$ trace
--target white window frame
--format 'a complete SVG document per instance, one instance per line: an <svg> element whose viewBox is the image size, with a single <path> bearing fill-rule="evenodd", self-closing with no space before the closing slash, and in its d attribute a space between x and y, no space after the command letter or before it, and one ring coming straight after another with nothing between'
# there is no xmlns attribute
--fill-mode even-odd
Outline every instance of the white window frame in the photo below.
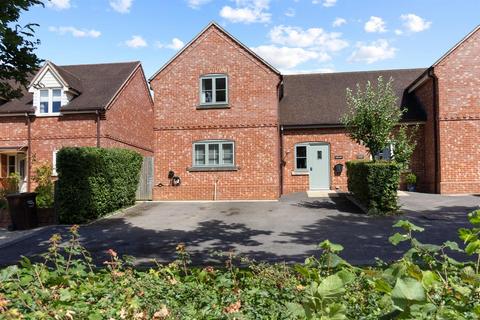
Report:
<svg viewBox="0 0 480 320"><path fill-rule="evenodd" d="M205 140L201 141L193 142L192 149L192 168L202 168L206 167L210 168L221 167L235 167L235 142L231 140ZM208 151L209 145L219 145L219 164L210 164L209 162ZM197 164L196 159L195 150L197 145L204 145L205 147L204 164ZM232 145L232 163L224 163L223 152L223 145L230 144Z"/></svg>
<svg viewBox="0 0 480 320"><path fill-rule="evenodd" d="M17 155L15 154L7 154L7 178L9 177L12 172L10 170L10 157L13 157L14 159L14 165L15 167L13 173L14 173L18 172L17 157Z"/></svg>
<svg viewBox="0 0 480 320"><path fill-rule="evenodd" d="M52 155L52 176L58 176L57 169L56 171L57 160L57 156L58 150L53 150Z"/></svg>
<svg viewBox="0 0 480 320"><path fill-rule="evenodd" d="M297 172L308 172L308 144L295 144L294 149L294 171ZM306 167L304 168L298 168L297 165L297 147L305 147L306 151L305 155L305 159Z"/></svg>
<svg viewBox="0 0 480 320"><path fill-rule="evenodd" d="M53 92L55 90L59 90L60 92L59 103L60 101L60 108L62 105L63 89L59 87L57 88L49 88L39 89L38 92L38 101L37 116L57 116L61 114L61 112L53 112L53 101L54 103ZM41 104L42 100L41 93L43 91L48 91L48 101L47 112L41 112Z"/></svg>
<svg viewBox="0 0 480 320"><path fill-rule="evenodd" d="M227 105L229 100L228 94L229 94L228 86L229 82L228 80L228 76L224 74L211 74L209 75L201 76L199 80L199 91L200 105L204 106L213 105ZM216 79L220 79L218 78L224 78L225 80L225 101L216 102ZM205 79L211 79L212 81L212 102L203 102L202 95L203 97L203 91L204 91L202 86L203 82L203 80L207 80Z"/></svg>

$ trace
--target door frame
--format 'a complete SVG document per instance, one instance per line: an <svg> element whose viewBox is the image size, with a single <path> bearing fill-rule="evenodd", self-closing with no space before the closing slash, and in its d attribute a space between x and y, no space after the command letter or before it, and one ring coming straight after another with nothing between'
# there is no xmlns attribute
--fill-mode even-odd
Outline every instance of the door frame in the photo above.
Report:
<svg viewBox="0 0 480 320"><path fill-rule="evenodd" d="M309 190L331 190L332 183L331 178L332 180L331 170L330 165L331 167L331 144L327 142L308 142L307 145L307 170L310 166L308 163L309 147L318 146L326 146L327 148L327 153L328 157L327 162L327 175L328 185L326 188L316 189L312 189L311 186L311 178L310 171L308 171L309 173L309 187L308 185Z"/></svg>

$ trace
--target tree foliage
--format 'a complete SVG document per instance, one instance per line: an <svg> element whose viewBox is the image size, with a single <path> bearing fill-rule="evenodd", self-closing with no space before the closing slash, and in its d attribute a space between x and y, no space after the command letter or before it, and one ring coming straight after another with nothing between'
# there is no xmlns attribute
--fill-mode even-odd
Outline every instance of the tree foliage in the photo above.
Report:
<svg viewBox="0 0 480 320"><path fill-rule="evenodd" d="M1 0L0 5L0 97L6 99L17 98L22 96L22 87L28 86L29 75L37 69L41 61L34 52L37 47L40 43L40 39L35 39L34 30L38 25L33 23L28 23L22 26L18 23L22 11L28 11L32 6L39 5L43 5L42 0Z"/></svg>
<svg viewBox="0 0 480 320"><path fill-rule="evenodd" d="M418 130L418 126L410 129L405 125L401 125L392 140L393 149L394 151L393 155L393 159L399 165L401 170L407 170L409 166L411 158L416 147L417 143L415 136Z"/></svg>
<svg viewBox="0 0 480 320"><path fill-rule="evenodd" d="M37 168L33 179L37 184L35 191L37 194L36 200L38 208L52 208L54 204L54 184L52 180L52 172L53 170L50 164L45 163Z"/></svg>
<svg viewBox="0 0 480 320"><path fill-rule="evenodd" d="M342 122L346 127L349 137L358 143L364 145L372 156L380 152L387 147L393 138L392 133L395 127L401 119L403 113L402 109L397 107L397 102L398 98L395 93L392 86L393 80L392 78L387 82L380 76L375 87L369 80L363 90L359 83L354 93L351 89L347 89L347 97L348 111L342 118Z"/></svg>

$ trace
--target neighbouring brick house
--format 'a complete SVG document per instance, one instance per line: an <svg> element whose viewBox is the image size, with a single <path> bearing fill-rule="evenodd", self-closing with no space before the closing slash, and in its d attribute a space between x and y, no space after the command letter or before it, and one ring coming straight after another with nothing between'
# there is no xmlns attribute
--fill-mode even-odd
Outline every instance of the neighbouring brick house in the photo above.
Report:
<svg viewBox="0 0 480 320"><path fill-rule="evenodd" d="M66 146L84 146L117 147L133 149L146 156L153 156L153 101L140 62L59 66L47 61L44 66L33 76L30 85L22 98L0 102L0 183L12 172L20 173L21 179L20 191L32 191L35 187L31 180L37 166L47 162L55 168L55 156L57 151Z"/></svg>
<svg viewBox="0 0 480 320"><path fill-rule="evenodd" d="M282 75L276 70L215 23L211 23L164 66L149 79L154 93L154 142L155 174L154 200L275 199L286 193L311 190L346 190L347 182L345 168L340 170L347 160L370 158L365 148L351 141L339 119L346 110L345 94L347 89L382 76L386 79L393 78L399 105L406 108L402 123L418 126L417 145L410 168L419 176L419 191L443 193L480 193L480 27L476 29L430 68L323 74ZM386 149L379 157L390 157L392 151Z"/></svg>

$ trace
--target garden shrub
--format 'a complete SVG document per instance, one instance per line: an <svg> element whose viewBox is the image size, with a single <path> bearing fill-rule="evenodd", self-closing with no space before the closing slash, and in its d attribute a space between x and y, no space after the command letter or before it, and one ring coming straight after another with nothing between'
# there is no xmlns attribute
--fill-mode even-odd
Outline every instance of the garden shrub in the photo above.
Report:
<svg viewBox="0 0 480 320"><path fill-rule="evenodd" d="M50 237L50 247L42 263L33 263L24 257L19 266L11 266L0 270L0 319L261 319L311 319L334 320L359 319L365 320L392 319L480 319L480 210L467 216L474 227L458 230L465 247L451 240L437 245L418 242L414 235L424 229L402 219L393 226L400 230L388 239L395 246L402 242L410 246L401 259L388 264L380 260L375 266L354 267L340 257L343 246L326 241L319 244L322 253L318 258L312 257L306 259L305 263L292 266L285 264L260 264L242 259L244 268L237 267L236 258L230 254L226 255L225 267L212 266L192 267L186 245L177 245L177 260L145 270L134 268L111 249L107 250L108 257L101 268L94 267L90 254L80 245L77 225L72 227L70 239L63 239L57 234ZM462 263L449 256L453 252L471 257Z"/></svg>
<svg viewBox="0 0 480 320"><path fill-rule="evenodd" d="M396 213L398 211L397 198L397 192L400 176L400 168L395 162L385 161L350 161L346 163L347 168L348 188L358 202L359 201L368 210L368 214L373 215L384 215Z"/></svg>
<svg viewBox="0 0 480 320"><path fill-rule="evenodd" d="M52 180L52 166L48 164L43 164L37 168L33 179L37 184L35 191L37 194L36 199L37 207L42 208L52 208L54 204L54 184Z"/></svg>
<svg viewBox="0 0 480 320"><path fill-rule="evenodd" d="M60 150L57 154L57 170L58 174L57 197L57 210L60 223L84 223L101 217L120 208L134 204L142 162L142 156L134 151L115 148L110 149L90 147L68 147Z"/></svg>

